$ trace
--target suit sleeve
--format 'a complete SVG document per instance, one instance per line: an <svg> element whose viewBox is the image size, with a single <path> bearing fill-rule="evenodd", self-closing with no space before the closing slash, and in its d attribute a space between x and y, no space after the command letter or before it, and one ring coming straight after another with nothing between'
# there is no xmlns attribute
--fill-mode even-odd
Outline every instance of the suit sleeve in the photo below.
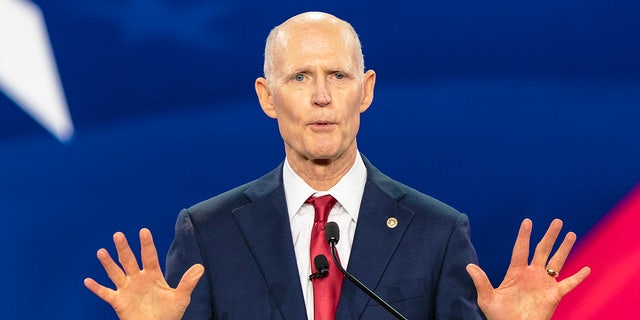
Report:
<svg viewBox="0 0 640 320"><path fill-rule="evenodd" d="M205 272L193 292L191 297L191 301L182 319L185 320L205 320L214 319L213 314L213 303L210 288L209 270L204 262L205 258L198 240L197 230L187 209L180 211L175 227L175 237L168 252L166 262L166 279L170 286L175 288L186 271L194 264L199 263L205 267Z"/></svg>
<svg viewBox="0 0 640 320"><path fill-rule="evenodd" d="M465 319L486 319L477 305L477 293L471 278L466 271L466 265L470 263L478 263L477 255L470 241L470 231L468 217L462 213L456 223L450 235L441 270L436 299L436 318L442 320Z"/></svg>

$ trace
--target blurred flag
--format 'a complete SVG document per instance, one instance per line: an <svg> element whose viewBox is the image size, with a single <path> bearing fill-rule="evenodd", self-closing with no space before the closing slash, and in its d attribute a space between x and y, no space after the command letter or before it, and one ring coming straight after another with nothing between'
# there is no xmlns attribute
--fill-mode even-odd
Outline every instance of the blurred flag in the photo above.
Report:
<svg viewBox="0 0 640 320"><path fill-rule="evenodd" d="M637 309L640 302L640 236L638 228L640 224L640 183L618 203L579 243L562 270L563 275L571 275L584 266L590 266L592 270L591 275L577 288L563 299L552 320L562 320L579 319L583 320L598 319L628 319L637 318Z"/></svg>

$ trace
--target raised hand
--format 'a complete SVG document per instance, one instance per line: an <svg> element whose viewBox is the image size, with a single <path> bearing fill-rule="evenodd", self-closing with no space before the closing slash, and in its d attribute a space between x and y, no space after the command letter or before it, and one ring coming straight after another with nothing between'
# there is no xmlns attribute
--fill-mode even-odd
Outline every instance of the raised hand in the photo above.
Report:
<svg viewBox="0 0 640 320"><path fill-rule="evenodd" d="M108 275L115 285L116 291L101 285L91 278L86 278L83 283L92 292L112 306L121 320L180 320L190 301L190 296L198 281L204 272L204 267L199 264L192 266L183 276L177 288L173 289L166 282L160 268L157 252L149 229L140 229L141 256L143 268L140 269L137 261L123 233L119 232L115 233L113 237L121 267L116 264L105 249L98 250L97 256Z"/></svg>
<svg viewBox="0 0 640 320"><path fill-rule="evenodd" d="M516 319L539 320L546 320L550 319L562 297L572 290L589 275L590 269L585 267L575 274L561 281L556 280L576 239L575 233L569 232L554 255L549 259L553 247L562 227L562 221L558 219L552 221L546 233L536 247L531 263L528 262L531 231L533 226L531 220L525 219L522 223L513 249L511 261L504 279L498 288L494 289L484 271L476 265L472 264L467 266L467 271L472 278L478 292L478 304L488 320L512 320Z"/></svg>

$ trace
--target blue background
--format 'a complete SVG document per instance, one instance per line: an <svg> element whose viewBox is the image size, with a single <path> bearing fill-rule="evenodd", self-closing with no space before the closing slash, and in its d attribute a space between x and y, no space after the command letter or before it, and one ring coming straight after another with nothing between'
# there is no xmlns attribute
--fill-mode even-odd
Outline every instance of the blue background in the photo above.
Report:
<svg viewBox="0 0 640 320"><path fill-rule="evenodd" d="M5 296L2 300L3 319L115 319L110 307L83 287L82 281L87 275L111 286L94 254L101 246L113 251L111 235L123 230L137 248L137 231L142 227L151 228L162 258L172 240L174 223L178 210L262 175L280 163L284 155L276 123L261 112L253 88L254 79L261 75L263 44L269 30L292 15L309 10L327 11L351 22L361 36L367 66L378 73L375 102L363 116L358 142L360 150L382 171L469 214L473 238L483 266L497 286L505 270L520 220L533 217L536 239L553 217L561 217L568 227L582 236L640 180L640 61L640 2L630 0L494 1L275 1L79 0L73 1L35 1L43 11L76 131L73 141L60 144L5 95L0 93L0 248L0 282Z"/></svg>

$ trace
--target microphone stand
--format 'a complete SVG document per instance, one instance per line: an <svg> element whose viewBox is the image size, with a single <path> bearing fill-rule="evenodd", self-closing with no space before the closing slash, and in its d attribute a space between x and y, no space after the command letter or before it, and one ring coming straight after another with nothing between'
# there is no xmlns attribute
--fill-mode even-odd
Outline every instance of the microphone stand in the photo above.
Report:
<svg viewBox="0 0 640 320"><path fill-rule="evenodd" d="M403 320L409 320L401 314L385 301L376 294L357 279L343 268L337 258L335 243L337 241L329 241L331 245L331 251L334 262L340 271L352 282L362 290L391 313L398 319Z"/></svg>

